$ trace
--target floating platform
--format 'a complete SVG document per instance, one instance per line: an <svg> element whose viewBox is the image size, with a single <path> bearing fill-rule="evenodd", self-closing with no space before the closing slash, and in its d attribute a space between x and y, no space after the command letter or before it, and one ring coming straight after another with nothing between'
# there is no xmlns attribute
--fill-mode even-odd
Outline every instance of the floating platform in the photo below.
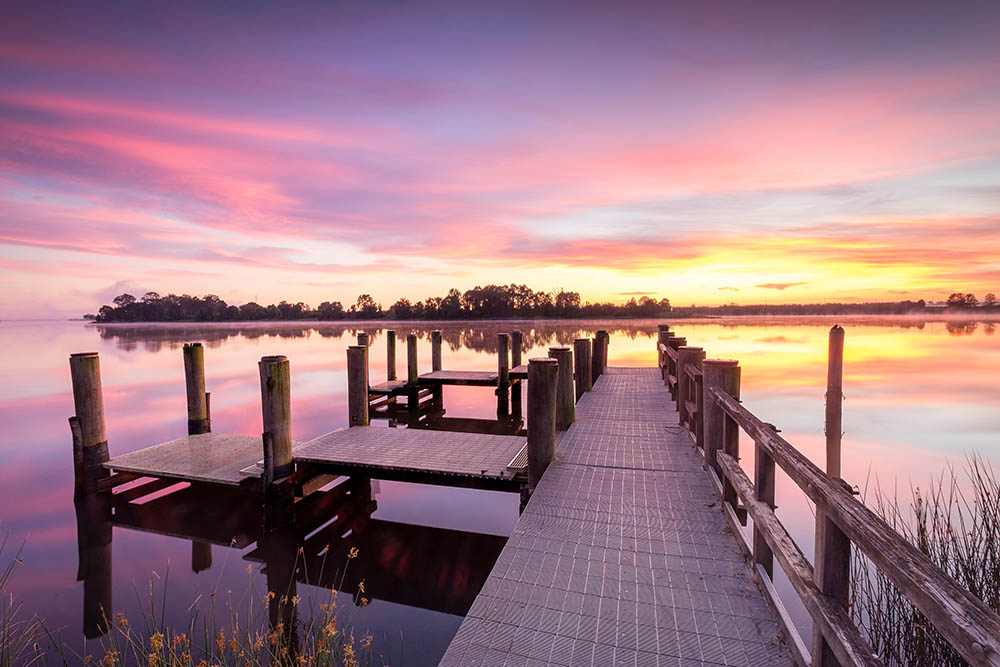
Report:
<svg viewBox="0 0 1000 667"><path fill-rule="evenodd" d="M367 426L334 431L308 442L295 450L294 457L297 464L307 464L322 472L453 486L517 490L520 485L520 477L508 468L526 446L526 438L522 436L438 431L419 429L398 429Z"/></svg>
<svg viewBox="0 0 1000 667"><path fill-rule="evenodd" d="M126 473L191 482L200 482L236 486L251 478L242 471L257 464L262 458L263 447L261 437L208 433L197 435L191 435L111 458L103 467L118 473Z"/></svg>

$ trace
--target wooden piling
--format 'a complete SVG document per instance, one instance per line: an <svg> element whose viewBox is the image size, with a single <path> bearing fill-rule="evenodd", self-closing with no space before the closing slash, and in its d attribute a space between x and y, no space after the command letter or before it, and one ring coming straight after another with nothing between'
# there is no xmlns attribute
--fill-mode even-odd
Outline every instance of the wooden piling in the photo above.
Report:
<svg viewBox="0 0 1000 667"><path fill-rule="evenodd" d="M510 335L510 362L511 368L516 368L522 364L523 339L523 333L520 331L512 331ZM512 384L510 394L511 414L516 417L520 417L522 410L522 397L521 382L520 380Z"/></svg>
<svg viewBox="0 0 1000 667"><path fill-rule="evenodd" d="M661 375L664 385L669 388L669 377L670 359L668 354L664 351L660 351L660 360L659 358ZM674 333L667 331L662 338L662 342L665 346L670 347L670 340L676 337Z"/></svg>
<svg viewBox="0 0 1000 667"><path fill-rule="evenodd" d="M834 598L844 609L848 608L850 585L850 540L839 527L817 508L816 517L814 571L814 582L823 594ZM837 324L829 331L828 368L825 419L827 473L830 478L841 478L842 404L843 392L842 385L843 367L844 329ZM840 664L833 651L818 628L814 628L812 642L813 663L815 667L836 667Z"/></svg>
<svg viewBox="0 0 1000 667"><path fill-rule="evenodd" d="M432 364L432 371L438 371L442 370L442 333L439 329L431 332Z"/></svg>
<svg viewBox="0 0 1000 667"><path fill-rule="evenodd" d="M499 387L504 390L509 386L509 335L505 333L499 333L497 337L498 353L498 379Z"/></svg>
<svg viewBox="0 0 1000 667"><path fill-rule="evenodd" d="M350 346L347 351L348 398L349 418L349 427L370 425L369 406L369 372L368 349L363 346Z"/></svg>
<svg viewBox="0 0 1000 667"><path fill-rule="evenodd" d="M76 427L71 423L71 432L78 441L73 447L79 454L74 454L74 459L79 462L77 469L76 490L77 497L97 493L99 481L108 477L110 472L102 466L109 458L104 413L99 357L97 353L80 353L71 355L69 359L75 409Z"/></svg>
<svg viewBox="0 0 1000 667"><path fill-rule="evenodd" d="M188 434L193 435L208 433L211 431L208 396L205 390L205 384L204 349L201 343L184 344L183 351L187 404Z"/></svg>
<svg viewBox="0 0 1000 667"><path fill-rule="evenodd" d="M575 401L573 373L574 375L573 354L569 347L549 347L549 358L557 359L558 365L556 409L556 428L560 431L567 430L575 419Z"/></svg>
<svg viewBox="0 0 1000 667"><path fill-rule="evenodd" d="M549 358L530 359L528 364L527 415L528 489L533 490L550 462L554 457L554 448L556 428L556 402L559 365L557 360Z"/></svg>
<svg viewBox="0 0 1000 667"><path fill-rule="evenodd" d="M363 346L367 347L370 342L370 334L363 332L359 332L357 335L357 343L359 346Z"/></svg>
<svg viewBox="0 0 1000 667"><path fill-rule="evenodd" d="M393 381L397 379L396 366L396 334L395 330L386 330L387 358L387 381Z"/></svg>
<svg viewBox="0 0 1000 667"><path fill-rule="evenodd" d="M591 373L592 365L592 344L590 339L584 338L579 338L574 340L574 365L575 387L575 397L578 402L584 393L592 390L592 377Z"/></svg>
<svg viewBox="0 0 1000 667"><path fill-rule="evenodd" d="M592 357L592 383L595 383L600 376L606 370L609 336L608 332L604 330L597 331L593 340Z"/></svg>
<svg viewBox="0 0 1000 667"><path fill-rule="evenodd" d="M407 335L407 380L410 385L415 388L419 378L418 371L417 346L417 335L412 333Z"/></svg>
<svg viewBox="0 0 1000 667"><path fill-rule="evenodd" d="M273 480L279 480L291 473L292 467L292 448L290 402L290 368L288 359L284 355L262 357L259 363L259 369L261 385L263 432L267 434L271 444L271 460L273 467Z"/></svg>
<svg viewBox="0 0 1000 667"><path fill-rule="evenodd" d="M776 467L773 458L759 445L755 443L755 483L754 488L756 499L766 505L773 510L775 506L775 475ZM773 553L764 536L764 532L755 520L753 534L753 556L755 563L763 567L769 577L773 582Z"/></svg>
<svg viewBox="0 0 1000 667"><path fill-rule="evenodd" d="M690 416L687 406L688 401L693 401L693 393L691 389L692 382L687 373L689 367L694 368L700 367L706 355L702 347L684 346L678 349L678 355L677 384L678 388L676 405L681 425L689 425ZM691 428L692 433L696 430Z"/></svg>
<svg viewBox="0 0 1000 667"><path fill-rule="evenodd" d="M834 325L829 331L828 373L826 397L825 426L827 466L827 473L831 478L841 478L842 412L843 391L842 387L843 373L844 329L838 325Z"/></svg>
<svg viewBox="0 0 1000 667"><path fill-rule="evenodd" d="M718 387L735 398L739 399L740 369L737 360L707 359L703 361L703 424L705 465L715 470L721 480L723 476L717 461L716 455L719 450L727 451L726 445L731 443L731 439L738 436L738 431L733 428L731 434L726 433L727 416L722 408L715 402L710 393L711 387Z"/></svg>

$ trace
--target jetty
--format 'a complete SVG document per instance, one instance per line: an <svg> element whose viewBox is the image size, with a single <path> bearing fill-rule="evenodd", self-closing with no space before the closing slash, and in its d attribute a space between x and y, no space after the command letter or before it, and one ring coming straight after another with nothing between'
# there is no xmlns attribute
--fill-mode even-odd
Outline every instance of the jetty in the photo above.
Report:
<svg viewBox="0 0 1000 667"><path fill-rule="evenodd" d="M450 371L443 368L440 331L432 333L432 370L418 373L415 335L407 336L407 377L395 377L395 332L390 332L386 383L369 383L368 334L347 349L349 426L301 443L291 438L289 359L267 356L259 362L263 429L260 437L212 433L202 345L184 346L188 435L114 458L108 455L98 355L90 352L70 356L76 414L71 419L81 557L80 577L85 583L85 634L105 633L98 610L110 609L111 525L192 539L192 569L211 564L211 545L255 546L245 558L265 563L269 590L305 584L329 587L318 554L343 554L359 543L376 552L382 540L420 550L407 587L398 580L399 567L368 575L369 587L384 575L386 598L465 616L441 665L882 665L848 610L852 552L882 572L971 665L1000 665L1000 617L948 576L861 503L840 475L839 448L843 329L831 329L827 414L828 469L822 470L739 402L741 369L737 360L712 359L663 324L656 332L655 367L609 369L607 331L523 363L520 334L499 334L497 370ZM380 479L520 493L521 513L510 539L374 521L373 480ZM816 506L816 557L810 562L774 513L777 471L786 474ZM492 387L497 397L497 421L444 417L442 386ZM812 637L802 638L774 589L775 566L783 571L813 621ZM455 557L474 574L462 583L446 581ZM294 628L295 622L272 612L274 627ZM742 456L753 456L752 481L743 468ZM741 431L754 450L741 453ZM384 418L392 428L371 425Z"/></svg>

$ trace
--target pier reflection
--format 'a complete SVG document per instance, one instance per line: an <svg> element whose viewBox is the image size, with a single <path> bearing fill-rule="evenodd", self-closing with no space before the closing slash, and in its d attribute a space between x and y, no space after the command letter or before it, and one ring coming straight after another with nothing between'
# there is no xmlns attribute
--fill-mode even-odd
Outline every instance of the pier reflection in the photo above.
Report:
<svg viewBox="0 0 1000 667"><path fill-rule="evenodd" d="M241 490L193 484L158 497L137 498L126 490L113 495L88 498L76 503L79 564L78 579L84 582L84 635L92 639L108 632L107 620L112 614L112 527L116 527L191 540L191 569L197 573L211 566L213 548L251 549L242 556L246 561L262 564L269 592L292 599L303 585L338 590L353 597L358 605L359 583L364 582L365 597L439 612L465 616L504 545L506 537L382 520L373 516L377 509L377 482L368 479L340 477L297 500L294 523L273 532L264 531L264 508L261 497ZM295 633L297 607L275 604L271 606L271 625Z"/></svg>

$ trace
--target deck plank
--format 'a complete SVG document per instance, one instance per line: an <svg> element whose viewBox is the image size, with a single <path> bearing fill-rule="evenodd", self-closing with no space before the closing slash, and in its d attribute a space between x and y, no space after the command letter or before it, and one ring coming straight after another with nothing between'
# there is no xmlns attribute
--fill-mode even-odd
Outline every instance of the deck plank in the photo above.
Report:
<svg viewBox="0 0 1000 667"><path fill-rule="evenodd" d="M498 386L498 373L488 371L469 371L441 370L422 374L419 376L420 384L449 385L488 386Z"/></svg>
<svg viewBox="0 0 1000 667"><path fill-rule="evenodd" d="M558 665L793 665L792 658L780 639L779 626L754 580L737 541L718 508L718 499L687 436L679 427L677 415L657 369L609 369L577 405L577 421L556 439L556 459L544 474L484 586L444 656L441 665L517 664Z"/></svg>

